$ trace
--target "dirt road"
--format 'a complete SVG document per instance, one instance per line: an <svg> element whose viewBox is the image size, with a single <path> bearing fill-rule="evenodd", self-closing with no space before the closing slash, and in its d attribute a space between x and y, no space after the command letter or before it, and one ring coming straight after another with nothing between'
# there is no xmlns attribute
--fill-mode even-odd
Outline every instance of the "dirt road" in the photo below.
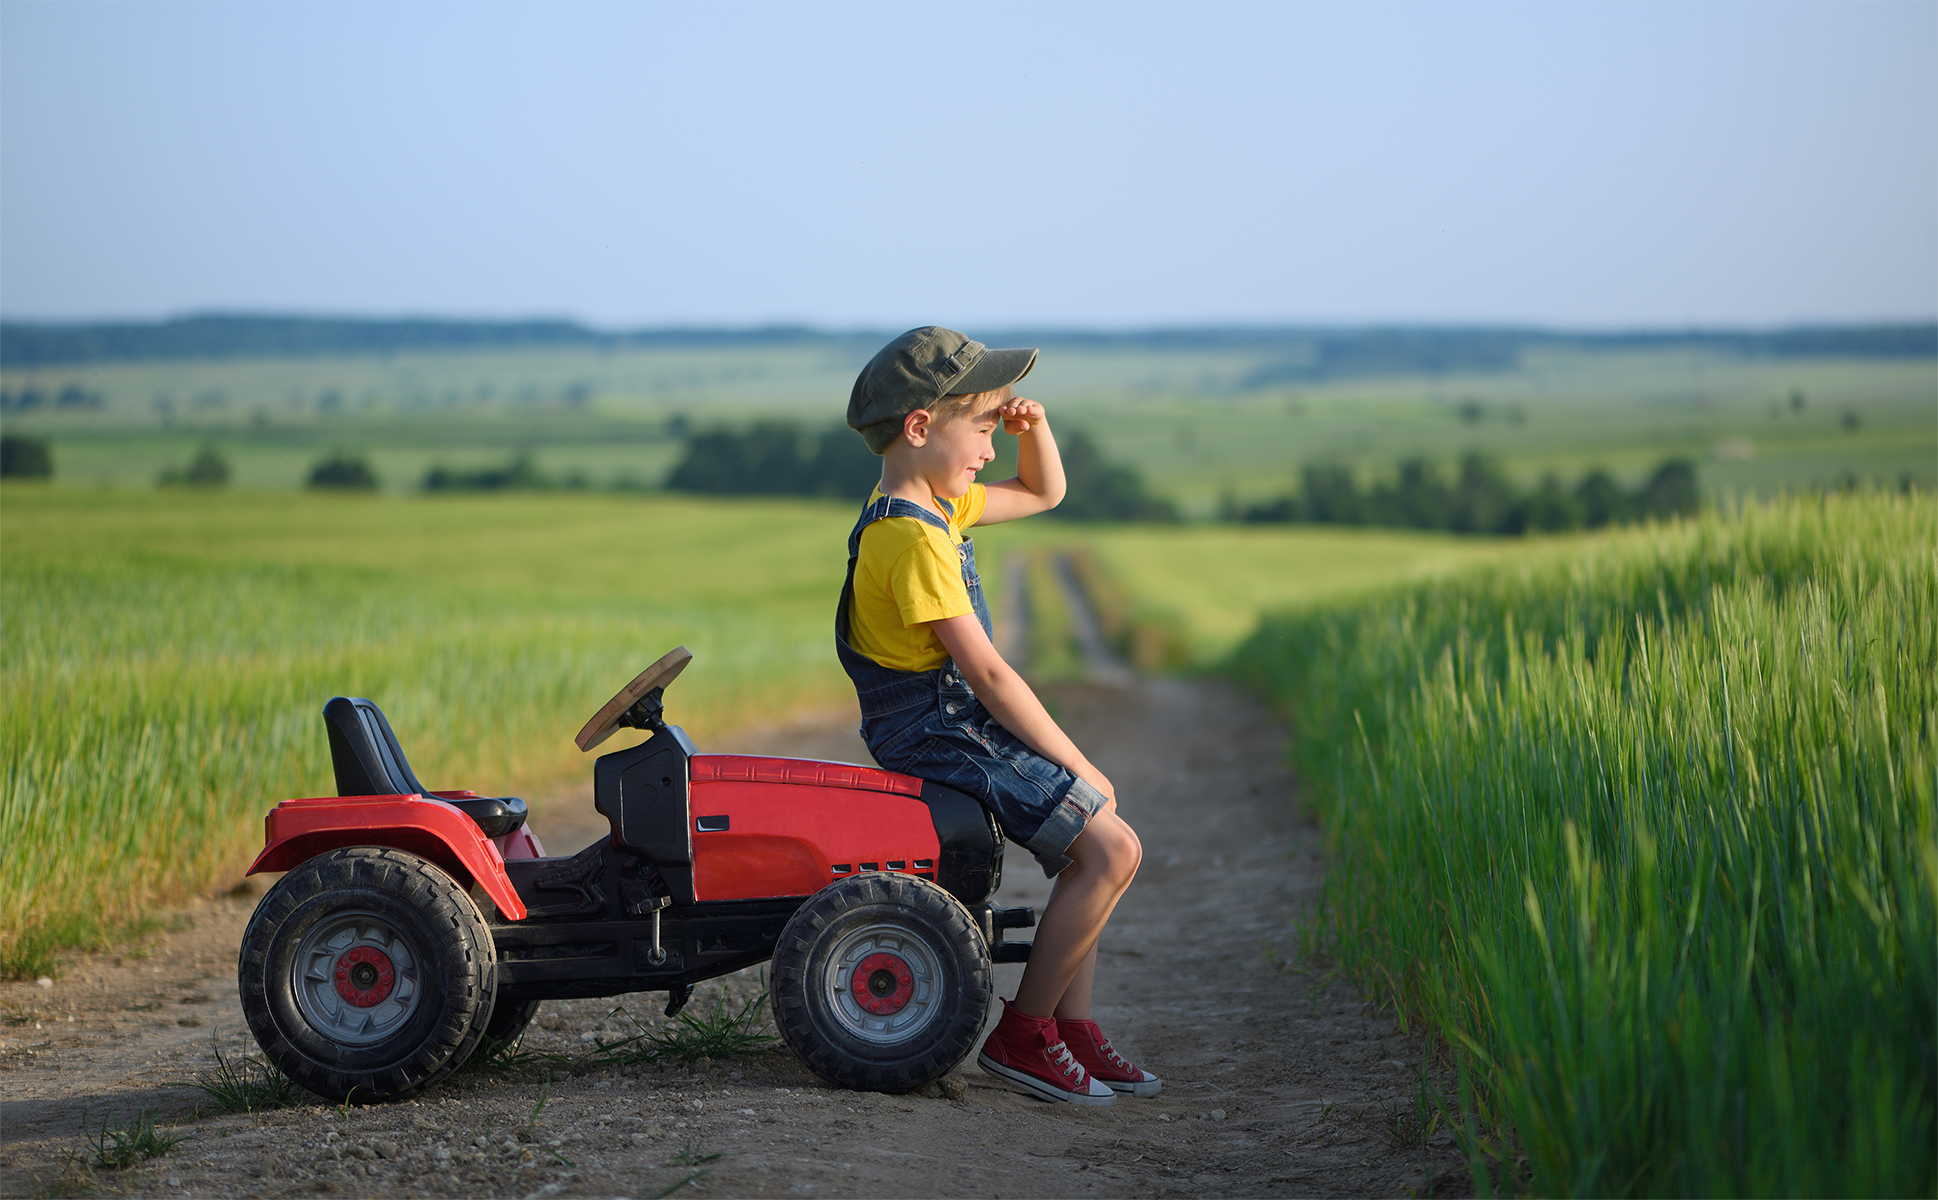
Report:
<svg viewBox="0 0 1938 1200"><path fill-rule="evenodd" d="M1102 943L1098 1020L1128 1055L1165 1077L1162 1095L1097 1111L1037 1102L966 1065L927 1095L890 1096L829 1089L782 1049L678 1068L636 1067L545 1078L538 1071L468 1071L410 1102L343 1110L317 1103L251 1116L216 1111L189 1081L213 1066L212 1046L250 1051L236 996L235 950L256 895L209 900L179 915L177 930L152 940L147 957L78 957L53 984L0 983L0 1195L44 1194L85 1182L103 1192L176 1196L652 1196L667 1192L741 1196L1393 1195L1462 1192L1466 1181L1443 1131L1421 1144L1413 1101L1421 1051L1342 984L1321 985L1296 962L1293 920L1315 893L1322 866L1317 831L1297 818L1277 726L1252 700L1213 682L1150 682L1046 689L1053 711L1118 786L1121 810L1143 836L1147 861ZM118 1124L144 1107L187 1142L135 1168L80 1175L84 1125L111 1109ZM868 761L847 717L707 748ZM527 1048L573 1050L616 1028L610 1000L547 1004ZM545 802L533 823L555 853L584 845L600 832L587 790ZM1001 901L1041 905L1049 889L1026 855L1010 855ZM692 1004L755 993L753 973L701 986ZM631 1014L655 1023L663 995L619 998ZM1012 995L1020 967L998 967L998 990Z"/></svg>

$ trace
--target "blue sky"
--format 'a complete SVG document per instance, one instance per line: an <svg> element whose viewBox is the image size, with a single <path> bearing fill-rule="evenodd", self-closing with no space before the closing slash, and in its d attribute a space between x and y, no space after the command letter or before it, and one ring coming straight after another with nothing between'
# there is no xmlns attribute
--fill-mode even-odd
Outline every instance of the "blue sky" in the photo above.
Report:
<svg viewBox="0 0 1938 1200"><path fill-rule="evenodd" d="M799 322L838 327L1359 322L1525 322L1576 327L1748 325L1938 317L1938 5L1930 4L628 4L50 4L0 3L0 313L13 318L152 317L198 310L571 317L606 326Z"/></svg>

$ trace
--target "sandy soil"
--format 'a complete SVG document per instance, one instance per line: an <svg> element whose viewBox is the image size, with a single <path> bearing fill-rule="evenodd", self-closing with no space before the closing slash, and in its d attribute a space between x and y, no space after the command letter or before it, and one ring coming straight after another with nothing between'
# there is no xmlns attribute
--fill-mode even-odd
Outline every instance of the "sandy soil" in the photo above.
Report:
<svg viewBox="0 0 1938 1200"><path fill-rule="evenodd" d="M468 1071L412 1101L342 1110L319 1102L259 1115L224 1114L189 1082L213 1066L213 1050L251 1051L237 1001L234 964L241 931L262 888L194 905L136 955L75 957L53 984L0 983L0 1195L75 1191L177 1196L655 1196L673 1189L698 1195L1465 1195L1466 1179L1444 1131L1421 1143L1413 1116L1421 1050L1345 985L1327 981L1296 962L1294 919L1312 899L1323 869L1316 831L1298 818L1278 728L1250 699L1214 683L1161 681L1046 689L1053 709L1118 786L1122 811L1143 836L1147 862L1103 941L1097 1018L1122 1050L1166 1079L1162 1095L1096 1111L1036 1101L966 1065L925 1095L890 1096L829 1089L782 1049L687 1066L542 1076L538 1071ZM82 1170L85 1126L144 1110L191 1141L130 1170ZM614 1003L652 1024L663 994L547 1004L527 1046L570 1051L617 1027ZM846 716L704 748L868 761ZM575 849L602 832L587 788L544 800L533 823L555 854ZM1011 855L1001 900L1041 906L1048 887L1026 856ZM696 1007L757 992L755 972L700 987ZM1011 995L1021 967L998 967L998 990Z"/></svg>

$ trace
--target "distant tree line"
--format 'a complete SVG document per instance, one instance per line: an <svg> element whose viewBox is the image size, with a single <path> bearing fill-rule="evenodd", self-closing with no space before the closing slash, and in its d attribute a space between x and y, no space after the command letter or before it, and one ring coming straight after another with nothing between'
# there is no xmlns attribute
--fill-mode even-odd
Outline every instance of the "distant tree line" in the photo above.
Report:
<svg viewBox="0 0 1938 1200"><path fill-rule="evenodd" d="M46 439L14 434L0 435L0 478L44 480L51 478L53 471L51 448Z"/></svg>
<svg viewBox="0 0 1938 1200"><path fill-rule="evenodd" d="M171 466L163 469L158 476L156 485L164 487L186 487L206 489L217 489L225 487L231 482L232 472L229 463L212 444L204 444L186 466Z"/></svg>
<svg viewBox="0 0 1938 1200"><path fill-rule="evenodd" d="M1180 517L1172 500L1149 493L1141 473L1132 467L1107 461L1098 445L1085 431L1075 430L1059 435L1058 443L1068 486L1066 498L1047 515L1070 520L1150 522L1176 522Z"/></svg>
<svg viewBox="0 0 1938 1200"><path fill-rule="evenodd" d="M551 478L540 471L529 452L514 455L505 465L464 469L435 465L429 469L423 482L423 489L431 492L468 491L542 490L558 486Z"/></svg>
<svg viewBox="0 0 1938 1200"><path fill-rule="evenodd" d="M340 450L331 453L314 463L306 481L307 489L322 491L376 491L381 483L364 457Z"/></svg>
<svg viewBox="0 0 1938 1200"><path fill-rule="evenodd" d="M860 503L880 479L881 462L851 429L834 425L810 434L791 422L763 421L742 430L717 429L689 434L685 454L666 479L668 490L720 495L788 495L848 498ZM1059 444L1069 486L1069 496L1051 515L1078 520L1175 521L1178 513L1169 500L1150 494L1135 469L1108 462L1095 442L1081 430L1060 435ZM998 438L998 449L1009 450L1006 438Z"/></svg>
<svg viewBox="0 0 1938 1200"><path fill-rule="evenodd" d="M689 433L684 454L668 476L665 486L671 490L721 495L794 495L865 498L880 476L881 463L852 429L833 425L809 435L798 425L781 421L760 421L743 430L719 429Z"/></svg>
<svg viewBox="0 0 1938 1200"><path fill-rule="evenodd" d="M1695 465L1687 459L1667 459L1637 489L1624 489L1605 469L1591 469L1572 488L1564 487L1557 475L1549 473L1531 490L1518 489L1490 457L1474 453L1463 456L1450 482L1432 461L1415 457L1401 462L1396 477L1362 490L1348 465L1318 462L1302 468L1300 490L1271 500L1241 507L1228 499L1222 516L1248 523L1300 522L1448 530L1461 533L1508 535L1598 528L1619 523L1694 513L1701 500Z"/></svg>
<svg viewBox="0 0 1938 1200"><path fill-rule="evenodd" d="M89 390L75 383L68 383L56 391L50 389L45 391L30 385L17 390L0 390L0 412L23 413L46 409L98 411L104 408L104 396L99 392Z"/></svg>
<svg viewBox="0 0 1938 1200"><path fill-rule="evenodd" d="M1515 367L1526 348L1705 348L1759 358L1823 357L1897 358L1938 356L1938 323L1804 327L1770 331L1651 331L1599 334L1507 327L1212 327L1115 331L1040 329L974 331L988 344L1163 350L1229 349L1261 353L1266 361L1242 386L1260 388L1312 380L1368 375L1486 371ZM795 325L739 329L671 328L605 332L567 321L371 320L204 314L157 322L88 323L0 322L0 363L16 368L92 362L187 358L278 357L392 353L409 350L564 346L606 348L669 346L740 347L816 345L854 354L857 367L894 331L829 332Z"/></svg>
<svg viewBox="0 0 1938 1200"><path fill-rule="evenodd" d="M15 368L71 363L191 358L304 357L349 354L386 354L411 350L527 347L758 346L841 341L853 337L788 326L735 329L664 329L602 332L570 321L503 321L343 319L207 314L154 322L57 323L0 321L0 363ZM868 334L860 340L873 342L862 359L882 340Z"/></svg>

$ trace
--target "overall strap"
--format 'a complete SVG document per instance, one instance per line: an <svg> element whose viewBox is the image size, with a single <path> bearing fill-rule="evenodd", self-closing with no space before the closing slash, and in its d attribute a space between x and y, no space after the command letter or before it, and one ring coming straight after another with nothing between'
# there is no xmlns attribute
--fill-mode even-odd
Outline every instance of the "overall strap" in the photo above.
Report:
<svg viewBox="0 0 1938 1200"><path fill-rule="evenodd" d="M893 517L912 517L943 530L947 534L952 534L949 524L932 510L899 497L884 496L865 505L847 540L850 562L858 558L860 537L867 526L878 520Z"/></svg>

